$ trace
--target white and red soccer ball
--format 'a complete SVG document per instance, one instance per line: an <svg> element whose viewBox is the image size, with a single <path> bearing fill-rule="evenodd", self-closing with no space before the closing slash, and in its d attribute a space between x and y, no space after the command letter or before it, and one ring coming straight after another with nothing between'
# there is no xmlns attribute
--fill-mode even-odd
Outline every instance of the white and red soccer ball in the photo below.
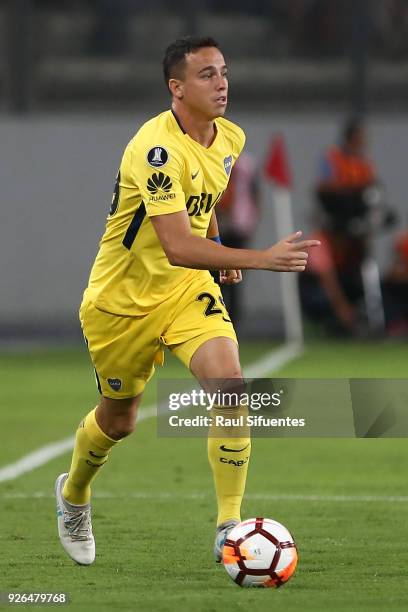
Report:
<svg viewBox="0 0 408 612"><path fill-rule="evenodd" d="M296 569L298 558L297 549L293 538L289 531L279 522L266 518L253 518L244 521L235 526L228 534L223 550L223 562L228 575L241 587L265 587L278 588L288 581Z"/></svg>

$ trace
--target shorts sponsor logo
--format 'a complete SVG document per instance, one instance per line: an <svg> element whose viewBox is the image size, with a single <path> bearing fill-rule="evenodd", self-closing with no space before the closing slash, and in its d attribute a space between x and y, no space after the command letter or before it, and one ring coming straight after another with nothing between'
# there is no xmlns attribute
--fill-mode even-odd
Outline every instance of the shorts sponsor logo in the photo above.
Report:
<svg viewBox="0 0 408 612"><path fill-rule="evenodd" d="M224 168L227 175L228 176L230 175L232 166L232 155L231 155L224 158Z"/></svg>
<svg viewBox="0 0 408 612"><path fill-rule="evenodd" d="M154 195L161 191L168 193L172 187L172 183L170 177L166 175L161 172L155 173L148 179L147 184L147 188L150 193Z"/></svg>
<svg viewBox="0 0 408 612"><path fill-rule="evenodd" d="M164 166L167 162L169 158L168 151L164 147L160 146L155 146L148 151L147 156L147 160L150 165L155 168Z"/></svg>
<svg viewBox="0 0 408 612"><path fill-rule="evenodd" d="M118 391L120 390L122 385L122 381L120 379L116 378L108 378L107 381L109 385L114 391Z"/></svg>

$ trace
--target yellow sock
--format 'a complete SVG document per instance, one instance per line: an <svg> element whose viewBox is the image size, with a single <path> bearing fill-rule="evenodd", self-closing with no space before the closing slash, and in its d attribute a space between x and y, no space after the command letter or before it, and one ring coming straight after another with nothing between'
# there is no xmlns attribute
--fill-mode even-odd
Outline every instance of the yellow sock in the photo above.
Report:
<svg viewBox="0 0 408 612"><path fill-rule="evenodd" d="M76 434L76 438L69 475L64 485L62 493L64 498L70 503L76 505L81 505L89 503L91 494L90 484L94 477L98 474L100 469L107 461L111 447L115 445L117 441L107 436L101 429L96 421L94 409L85 417L78 427Z"/></svg>
<svg viewBox="0 0 408 612"><path fill-rule="evenodd" d="M218 414L226 419L241 417L246 418L247 408L214 407L211 414L213 418L213 424L209 431L208 444L208 456L213 474L218 506L218 512L217 525L231 519L241 520L240 513L242 499L244 494L248 467L251 449L251 441L249 435L249 427L243 427L215 426L215 418ZM229 437L234 434L239 437Z"/></svg>

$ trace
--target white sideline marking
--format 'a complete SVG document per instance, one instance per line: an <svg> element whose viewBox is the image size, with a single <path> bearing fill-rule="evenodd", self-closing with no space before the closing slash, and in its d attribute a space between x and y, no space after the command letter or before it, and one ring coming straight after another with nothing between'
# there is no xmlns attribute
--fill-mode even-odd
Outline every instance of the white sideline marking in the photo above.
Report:
<svg viewBox="0 0 408 612"><path fill-rule="evenodd" d="M72 436L58 442L48 444L24 456L19 460L0 469L0 482L12 480L23 474L43 465L49 461L70 450L73 448L75 438Z"/></svg>
<svg viewBox="0 0 408 612"><path fill-rule="evenodd" d="M24 456L20 460L0 468L0 483L14 479L43 465L69 451L73 449L75 437L71 436L70 437L53 443L48 444ZM292 359L300 355L303 351L302 345L295 343L291 343L273 351L244 370L246 378L254 378L264 376L273 370L277 369ZM137 420L138 423L156 416L157 412L155 405L150 405L140 411Z"/></svg>
<svg viewBox="0 0 408 612"><path fill-rule="evenodd" d="M260 378L273 371L275 371L290 361L300 356L303 352L304 348L302 344L296 342L292 342L286 344L279 348L269 353L264 357L244 369L244 374L246 378Z"/></svg>
<svg viewBox="0 0 408 612"><path fill-rule="evenodd" d="M305 495L299 494L278 494L262 493L250 494L245 495L245 500L272 501L288 501L340 503L361 503L372 502L377 503L381 502L388 503L408 503L408 496L387 496L365 495L327 495L309 494ZM207 492L194 492L182 494L177 494L169 492L154 493L148 492L140 492L129 493L125 495L100 491L102 492L95 491L92 498L105 499L143 499L151 501L170 500L202 500L213 497L213 493ZM53 499L54 495L42 491L31 493L7 493L0 495L0 499Z"/></svg>
<svg viewBox="0 0 408 612"><path fill-rule="evenodd" d="M0 469L0 483L18 478L18 477L43 465L65 453L73 449L75 440L75 435L57 442L48 444L24 456L19 460ZM138 423L144 420L151 418L156 415L156 410L155 406L148 406L139 413L138 418Z"/></svg>

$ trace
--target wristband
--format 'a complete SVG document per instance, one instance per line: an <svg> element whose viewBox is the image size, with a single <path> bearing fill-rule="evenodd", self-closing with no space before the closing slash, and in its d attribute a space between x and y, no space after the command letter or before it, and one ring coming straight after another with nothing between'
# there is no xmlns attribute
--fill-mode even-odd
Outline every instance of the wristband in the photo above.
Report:
<svg viewBox="0 0 408 612"><path fill-rule="evenodd" d="M211 237L210 240L211 240L217 243L218 244L222 244L221 241L219 234L218 236Z"/></svg>

